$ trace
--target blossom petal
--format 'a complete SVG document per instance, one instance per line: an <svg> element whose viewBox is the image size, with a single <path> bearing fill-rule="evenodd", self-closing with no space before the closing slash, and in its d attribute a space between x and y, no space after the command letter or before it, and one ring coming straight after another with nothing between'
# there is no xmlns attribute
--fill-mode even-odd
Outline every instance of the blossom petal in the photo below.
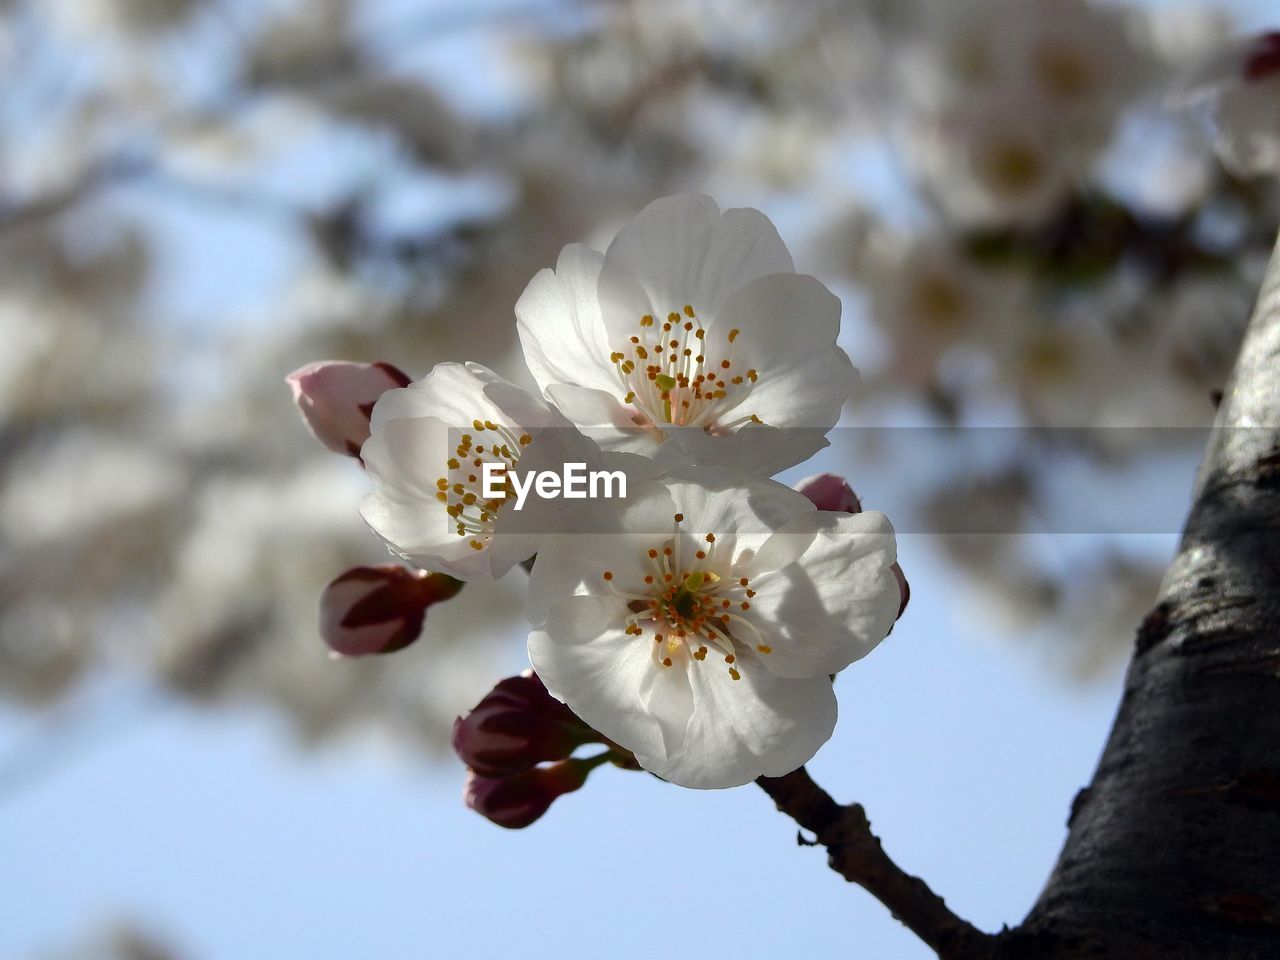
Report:
<svg viewBox="0 0 1280 960"><path fill-rule="evenodd" d="M749 209L731 210L722 215L712 198L700 195L680 195L658 199L647 206L620 230L606 253L599 284L603 320L613 343L624 343L640 317L647 313L660 317L691 304L701 316L714 317L723 302L734 291L755 277L794 270L791 257L772 223L760 211Z"/></svg>
<svg viewBox="0 0 1280 960"><path fill-rule="evenodd" d="M747 569L755 595L748 618L773 651L761 659L770 671L784 677L815 677L837 673L875 648L892 627L902 602L898 582L891 568L897 558L893 530L885 515L872 511L854 515L817 511L797 517L785 525L761 548Z"/></svg>
<svg viewBox="0 0 1280 960"><path fill-rule="evenodd" d="M832 734L837 716L836 699L828 677L798 680L781 678L763 667L759 659L748 655L739 660L739 680L733 680L727 669L709 659L691 665L688 671L694 706L679 750L664 757L637 752L637 760L654 774L682 786L705 789L731 787L746 784L760 776L782 776L807 763Z"/></svg>
<svg viewBox="0 0 1280 960"><path fill-rule="evenodd" d="M733 471L706 467L681 467L670 470L663 480L678 511L687 519L681 529L687 542L683 548L691 553L708 532L731 543L736 559L744 552L758 550L782 527L798 515L816 512L811 503L803 495L780 483L756 480L744 482L743 476Z"/></svg>
<svg viewBox="0 0 1280 960"><path fill-rule="evenodd" d="M579 592L612 597L617 590L624 594L641 595L649 592L642 578L652 572L646 552L656 545L658 535L669 536L673 527L674 504L666 487L658 483L647 483L628 490L628 500L609 511L597 513L593 518L599 525L597 531L548 536L544 538L530 578L527 613L531 623L540 627L546 620L551 606L560 599ZM606 570L613 576L609 582L602 579Z"/></svg>
<svg viewBox="0 0 1280 960"><path fill-rule="evenodd" d="M573 384L617 395L624 393L609 357L610 352L602 320L597 290L604 255L581 244L572 244L562 249L555 270L543 269L532 279L515 306L518 333L529 370L545 396L551 384Z"/></svg>
<svg viewBox="0 0 1280 960"><path fill-rule="evenodd" d="M599 390L569 384L554 384L547 388L546 395L557 408L584 433L606 450L635 453L644 456L654 456L663 440L661 431L653 427L638 426L632 419L632 412L622 405L614 394Z"/></svg>
<svg viewBox="0 0 1280 960"><path fill-rule="evenodd" d="M681 689L680 672L655 665L652 636L635 636L624 632L627 603L622 598L574 596L551 605L545 627L529 635L529 656L533 667L552 695L568 704L583 721L613 741L634 752L665 760L670 744L677 744L687 726L693 702L692 695Z"/></svg>
<svg viewBox="0 0 1280 960"><path fill-rule="evenodd" d="M853 382L854 372L849 358L836 343L841 313L840 301L815 277L797 274L778 274L753 280L731 296L708 331L709 342L735 328L741 331L735 340L734 367L740 372L753 368L761 372L760 378L734 415L756 415L768 425L781 428L803 427L827 429L835 425Z"/></svg>
<svg viewBox="0 0 1280 960"><path fill-rule="evenodd" d="M456 536L445 510L437 508L435 483L451 437L451 428L437 419L405 418L380 424L361 450L367 469L377 488L363 499L360 511L363 518L396 555L420 567L449 574L460 579L471 580L491 576L490 558L470 547L466 539Z"/></svg>

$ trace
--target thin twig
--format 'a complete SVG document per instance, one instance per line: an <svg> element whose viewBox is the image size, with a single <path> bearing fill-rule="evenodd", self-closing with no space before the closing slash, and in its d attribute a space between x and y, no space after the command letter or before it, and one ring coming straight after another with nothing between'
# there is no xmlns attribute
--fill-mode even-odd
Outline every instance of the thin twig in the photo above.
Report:
<svg viewBox="0 0 1280 960"><path fill-rule="evenodd" d="M828 849L830 867L850 882L859 884L889 909L895 917L945 960L980 960L992 956L995 939L954 914L922 879L907 874L886 855L861 805L839 805L812 779L803 767L780 778L761 777L755 782L776 802L778 809L816 837L816 843Z"/></svg>

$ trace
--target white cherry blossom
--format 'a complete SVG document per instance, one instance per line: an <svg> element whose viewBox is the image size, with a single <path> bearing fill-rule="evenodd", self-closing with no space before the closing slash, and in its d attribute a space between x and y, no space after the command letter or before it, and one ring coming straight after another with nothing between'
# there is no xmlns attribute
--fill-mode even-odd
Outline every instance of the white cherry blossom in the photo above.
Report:
<svg viewBox="0 0 1280 960"><path fill-rule="evenodd" d="M818 279L795 273L789 252L768 218L752 208L721 211L708 196L682 195L655 200L619 231L604 255L579 244L564 247L554 271L546 268L533 278L516 306L519 333L530 370L547 399L606 449L635 451L669 463L717 463L768 475L800 462L822 447L847 397L854 369L837 342L840 302Z"/></svg>
<svg viewBox="0 0 1280 960"><path fill-rule="evenodd" d="M375 488L362 502L361 515L397 556L420 567L466 580L499 577L537 551L537 531L567 527L567 517L556 515L564 503L530 498L522 514L504 510L510 487L496 497L484 496L484 464L498 464L505 470L553 469L573 458L591 460L591 446L543 402L479 364L440 363L420 381L383 393L372 410L371 435L360 451Z"/></svg>
<svg viewBox="0 0 1280 960"><path fill-rule="evenodd" d="M886 636L900 608L899 586L891 568L897 556L892 528L883 514L819 512L805 496L778 484L715 468L680 467L661 480L640 485L617 511L614 530L546 538L530 582L530 659L549 691L595 729L633 752L642 766L663 778L687 787L718 788L744 784L761 775L780 776L806 763L833 732L837 708L829 677L868 653Z"/></svg>

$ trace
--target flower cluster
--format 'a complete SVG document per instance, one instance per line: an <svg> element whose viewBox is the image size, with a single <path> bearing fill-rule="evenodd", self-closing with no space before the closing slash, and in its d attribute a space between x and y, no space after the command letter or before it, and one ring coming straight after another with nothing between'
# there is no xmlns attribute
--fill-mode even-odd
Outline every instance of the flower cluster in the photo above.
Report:
<svg viewBox="0 0 1280 960"><path fill-rule="evenodd" d="M832 679L886 638L907 600L892 527L882 514L866 511L843 480L824 474L793 490L770 478L824 446L853 382L854 368L837 342L841 304L817 279L799 274L773 225L758 210L725 211L705 196L677 196L655 201L621 229L604 254L575 244L532 280L514 310L537 397L478 364L441 363L418 381L405 384L384 364L337 371L316 364L289 378L309 426L330 448L360 458L373 485L360 512L396 556L431 575L384 567L351 571L325 592L325 638L342 654L389 652L415 639L427 604L449 597L461 582L497 578L522 561L529 568L530 674L505 680L454 728L454 748L470 767L466 802L502 826L525 826L604 761L643 769L682 786L719 789L789 772L806 763L832 734L837 714ZM573 499L526 495L532 482L519 476L563 468L572 462L621 476L621 496ZM594 758L573 755L591 741L606 745Z"/></svg>

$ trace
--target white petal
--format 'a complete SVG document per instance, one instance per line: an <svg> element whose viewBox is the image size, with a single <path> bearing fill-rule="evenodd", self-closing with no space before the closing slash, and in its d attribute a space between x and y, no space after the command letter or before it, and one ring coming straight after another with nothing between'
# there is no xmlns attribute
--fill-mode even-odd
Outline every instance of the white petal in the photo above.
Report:
<svg viewBox="0 0 1280 960"><path fill-rule="evenodd" d="M637 758L643 767L674 783L691 788L723 788L746 784L760 776L781 776L807 763L832 734L837 716L836 698L827 677L805 680L783 679L764 669L757 657L745 656L738 663L740 680L732 680L727 667L715 657L691 665L688 672L693 694L693 710L679 750L664 757L638 753Z"/></svg>
<svg viewBox="0 0 1280 960"><path fill-rule="evenodd" d="M681 195L655 200L621 229L609 247L600 276L599 289L603 319L612 342L621 344L632 334L639 318L648 312L659 318L690 304L702 317L713 318L727 296L756 276L793 271L792 259L772 223L759 211L747 209L731 210L722 215L714 201L703 195Z"/></svg>
<svg viewBox="0 0 1280 960"><path fill-rule="evenodd" d="M651 455L660 463L671 465L698 465L727 468L751 477L770 477L792 466L802 463L829 444L826 436L831 427L790 426L783 428L761 424L747 423L729 436L715 436L698 427L664 427L665 442L655 448Z"/></svg>
<svg viewBox="0 0 1280 960"><path fill-rule="evenodd" d="M767 424L778 428L807 427L828 430L836 423L853 381L853 367L844 351L836 344L841 308L839 300L818 280L807 275L782 274L756 279L736 292L727 302L707 335L708 343L719 344L731 328L741 331L734 342L733 366L740 373L753 367L760 375L749 396L733 413L733 417L755 414Z"/></svg>
<svg viewBox="0 0 1280 960"><path fill-rule="evenodd" d="M605 450L634 453L644 456L654 456L663 438L661 431L654 428L637 426L631 418L631 412L623 406L614 394L573 385L557 384L549 387L546 392L548 398L566 418Z"/></svg>
<svg viewBox="0 0 1280 960"><path fill-rule="evenodd" d="M394 554L422 568L447 573L464 581L491 577L489 558L469 545L468 538L457 537L452 522L435 497L435 482L448 451L450 428L439 421L422 418L396 420L380 424L362 450L368 473L376 488L362 500L360 514Z"/></svg>
<svg viewBox="0 0 1280 960"><path fill-rule="evenodd" d="M756 593L747 617L773 651L761 659L770 670L783 677L816 677L836 673L873 650L888 633L897 616L901 598L896 577L890 568L896 559L896 545L892 528L885 515L873 511L852 515L816 511L790 520L759 552L746 572ZM777 565L798 553L795 560Z"/></svg>
<svg viewBox="0 0 1280 960"><path fill-rule="evenodd" d="M652 635L635 637L624 632L627 604L620 598L576 596L552 604L545 627L529 635L529 655L532 665L552 695L566 703L584 721L610 739L636 753L659 758L666 758L669 740L675 743L687 721L692 698L681 693L678 675L659 677L658 672L671 675L674 671L654 664Z"/></svg>
<svg viewBox="0 0 1280 960"><path fill-rule="evenodd" d="M759 550L777 530L797 515L815 512L811 502L796 491L780 483L751 479L732 471L705 467L672 468L663 480L677 509L686 518L680 527L686 541L682 549L688 553L702 545L706 534L713 534L740 559L742 552Z"/></svg>
<svg viewBox="0 0 1280 960"><path fill-rule="evenodd" d="M545 396L551 384L574 384L620 396L625 394L612 364L597 293L598 279L604 259L603 255L580 244L572 244L562 250L555 270L545 269L536 274L516 304L517 328L528 368Z"/></svg>

